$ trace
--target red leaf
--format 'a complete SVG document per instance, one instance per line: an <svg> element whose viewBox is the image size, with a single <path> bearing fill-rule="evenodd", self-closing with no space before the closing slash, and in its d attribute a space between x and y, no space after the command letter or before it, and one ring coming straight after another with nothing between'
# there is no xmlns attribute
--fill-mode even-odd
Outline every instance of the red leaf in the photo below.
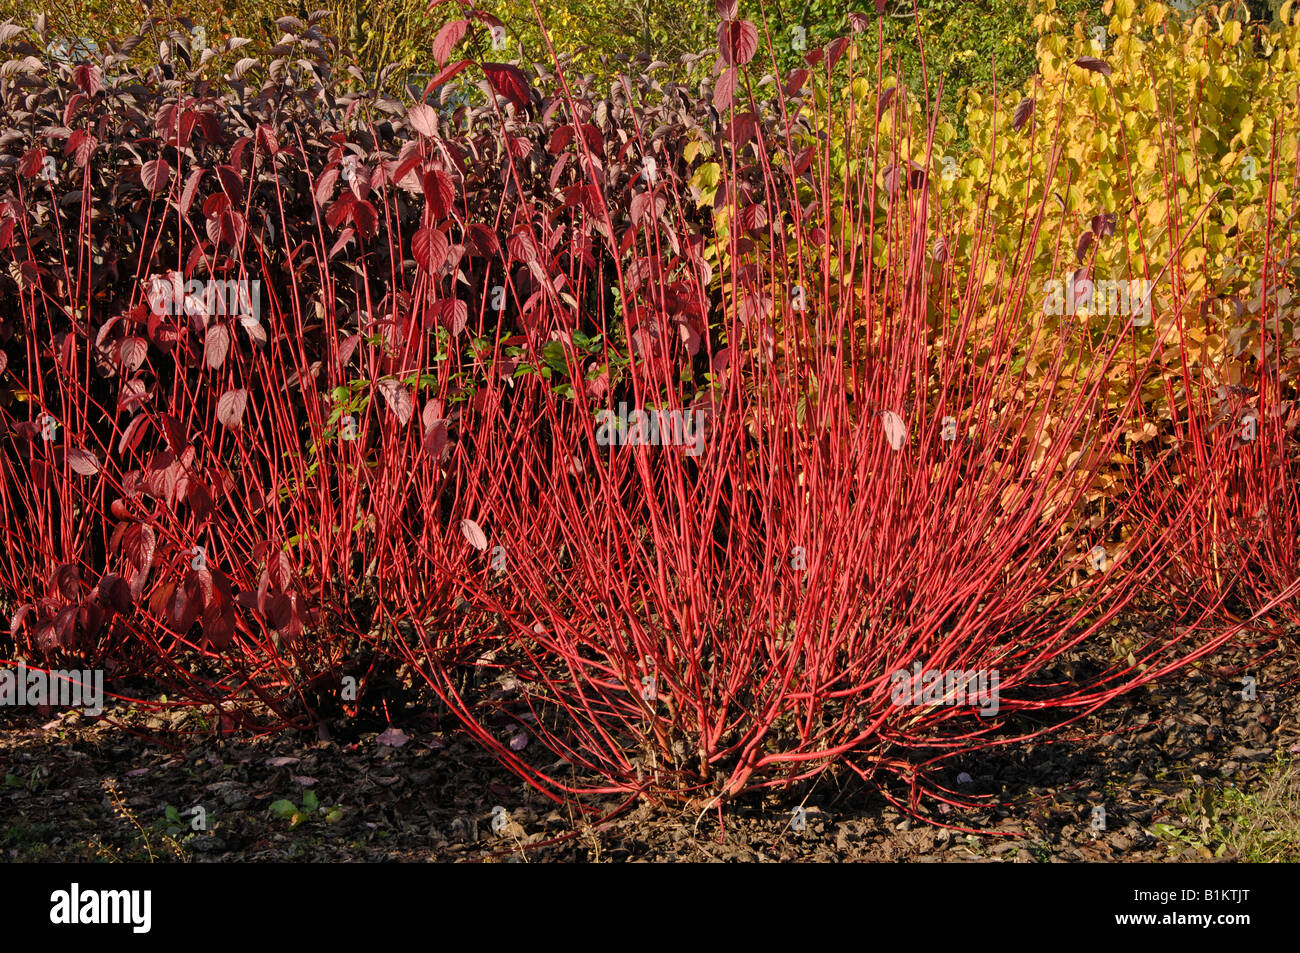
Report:
<svg viewBox="0 0 1300 953"><path fill-rule="evenodd" d="M725 112L731 107L737 85L738 71L736 67L730 67L717 77L713 95L713 106L719 112Z"/></svg>
<svg viewBox="0 0 1300 953"><path fill-rule="evenodd" d="M435 137L438 133L438 114L431 106L424 104L417 104L410 107L407 114L408 121L414 130L427 137Z"/></svg>
<svg viewBox="0 0 1300 953"><path fill-rule="evenodd" d="M77 93L70 98L64 109L63 124L70 127L74 115L79 107L86 101L87 97L81 93Z"/></svg>
<svg viewBox="0 0 1300 953"><path fill-rule="evenodd" d="M429 82L424 91L425 99L440 86L448 82L472 63L470 59L462 59L444 68Z"/></svg>
<svg viewBox="0 0 1300 953"><path fill-rule="evenodd" d="M467 326L468 308L465 301L454 298L441 300L437 304L439 322L449 330L454 335L459 334Z"/></svg>
<svg viewBox="0 0 1300 953"><path fill-rule="evenodd" d="M387 406L394 414L402 425L406 425L410 420L413 414L414 406L410 392L400 381L388 379L379 382L379 390Z"/></svg>
<svg viewBox="0 0 1300 953"><path fill-rule="evenodd" d="M162 414L163 433L168 447L173 453L181 453L188 447L187 432L180 420L171 414Z"/></svg>
<svg viewBox="0 0 1300 953"><path fill-rule="evenodd" d="M224 362L229 351L230 337L228 329L224 325L214 324L208 327L205 334L204 350L206 362L211 369L219 369Z"/></svg>
<svg viewBox="0 0 1300 953"><path fill-rule="evenodd" d="M441 169L434 168L426 173L423 180L424 192L428 206L436 221L440 221L446 218L454 208L456 190L455 185L448 173Z"/></svg>
<svg viewBox="0 0 1300 953"><path fill-rule="evenodd" d="M1095 239L1094 233L1090 230L1081 233L1077 242L1076 249L1076 259L1082 264Z"/></svg>
<svg viewBox="0 0 1300 953"><path fill-rule="evenodd" d="M630 212L633 223L638 223L649 214L656 218L666 209L667 201L666 197L648 192L635 194L630 204Z"/></svg>
<svg viewBox="0 0 1300 953"><path fill-rule="evenodd" d="M487 539L481 527L475 521L468 519L462 519L460 522L460 529L465 538L469 541L472 546L479 551L486 551L488 544Z"/></svg>
<svg viewBox="0 0 1300 953"><path fill-rule="evenodd" d="M33 178L42 168L46 150L38 146L25 153L19 162L17 168L19 174L26 178Z"/></svg>
<svg viewBox="0 0 1300 953"><path fill-rule="evenodd" d="M98 143L97 139L81 130L76 130L70 136L65 146L64 155L74 155L74 162L79 167L85 167L89 162L94 150Z"/></svg>
<svg viewBox="0 0 1300 953"><path fill-rule="evenodd" d="M144 524L132 523L123 534L121 542L122 550L127 560L139 571L147 570L151 566L155 550L156 538L152 528Z"/></svg>
<svg viewBox="0 0 1300 953"><path fill-rule="evenodd" d="M730 65L743 65L751 61L757 51L758 43L758 33L754 24L746 20L727 19L720 24L718 30L718 47L724 62Z"/></svg>
<svg viewBox="0 0 1300 953"><path fill-rule="evenodd" d="M723 20L735 19L738 9L738 4L737 0L715 0L715 12L718 17Z"/></svg>
<svg viewBox="0 0 1300 953"><path fill-rule="evenodd" d="M809 71L802 68L798 68L791 73L787 81L785 88L785 92L787 96L793 96L803 87L809 76Z"/></svg>
<svg viewBox="0 0 1300 953"><path fill-rule="evenodd" d="M444 418L445 407L442 400L435 398L428 401L425 405L421 413L421 419L423 427L426 431L438 421Z"/></svg>
<svg viewBox="0 0 1300 953"><path fill-rule="evenodd" d="M1093 57L1079 57L1073 64L1089 71L1100 73L1101 75L1109 77L1112 73L1112 69L1110 65L1104 61Z"/></svg>
<svg viewBox="0 0 1300 953"><path fill-rule="evenodd" d="M448 22L440 29L433 42L432 52L440 68L444 67L451 53L464 37L468 24L467 20L461 19Z"/></svg>
<svg viewBox="0 0 1300 953"><path fill-rule="evenodd" d="M448 423L445 419L435 420L435 421L426 428L423 443L423 450L435 460L439 459L448 441Z"/></svg>
<svg viewBox="0 0 1300 953"><path fill-rule="evenodd" d="M194 200L198 185L204 175L205 169L199 168L191 172L187 179L182 191L180 208L182 213L187 213L191 207Z"/></svg>
<svg viewBox="0 0 1300 953"><path fill-rule="evenodd" d="M356 196L350 191L342 192L338 199L329 206L325 216L327 224L332 228L337 228L349 217L356 202Z"/></svg>
<svg viewBox="0 0 1300 953"><path fill-rule="evenodd" d="M159 158L146 162L141 169L141 180L146 189L155 194L164 190L170 182L171 170L169 163L164 159Z"/></svg>
<svg viewBox="0 0 1300 953"><path fill-rule="evenodd" d="M1027 121L1031 118L1035 110L1035 106L1036 102L1035 98L1031 97L1020 102L1014 110L1012 120L1012 126L1013 130L1017 131L1024 126Z"/></svg>
<svg viewBox="0 0 1300 953"><path fill-rule="evenodd" d="M468 236L471 244L480 254L488 256L496 255L501 248L495 232L487 226L480 223L471 223L468 230Z"/></svg>
<svg viewBox="0 0 1300 953"><path fill-rule="evenodd" d="M147 340L141 337L130 337L122 340L119 345L118 354L123 366L132 371L137 370L145 361L147 354Z"/></svg>
<svg viewBox="0 0 1300 953"><path fill-rule="evenodd" d="M891 86L885 90L879 95L877 109L877 120L881 119L892 103L898 91L898 86Z"/></svg>
<svg viewBox="0 0 1300 953"><path fill-rule="evenodd" d="M267 153L273 156L277 155L280 151L277 138L272 127L266 124L259 124L256 133L256 140L261 149Z"/></svg>
<svg viewBox="0 0 1300 953"><path fill-rule="evenodd" d="M538 248L535 238L527 226L521 226L509 235L507 242L507 249L512 257L525 263L536 261L539 256Z"/></svg>
<svg viewBox="0 0 1300 953"><path fill-rule="evenodd" d="M504 96L520 109L527 107L530 101L530 90L525 76L519 68L507 64L495 63L483 63L483 69L492 87L498 94Z"/></svg>
<svg viewBox="0 0 1300 953"><path fill-rule="evenodd" d="M1090 222L1090 226L1093 233L1098 240L1110 237L1114 234L1117 222L1116 215L1112 213L1100 213L1092 218Z"/></svg>
<svg viewBox="0 0 1300 953"><path fill-rule="evenodd" d="M412 240L412 255L418 265L426 272L432 274L438 271L445 264L449 247L448 238L437 228L422 228L415 233Z"/></svg>
<svg viewBox="0 0 1300 953"><path fill-rule="evenodd" d="M203 631L205 640L215 650L219 651L228 647L233 640L235 624L233 606L228 603L220 604L215 601L204 610L203 617Z"/></svg>
<svg viewBox="0 0 1300 953"><path fill-rule="evenodd" d="M239 170L229 165L219 165L216 170L221 186L230 199L232 204L242 203L244 185L243 178Z"/></svg>
<svg viewBox="0 0 1300 953"><path fill-rule="evenodd" d="M826 48L826 57L828 65L828 69L833 70L841 57L849 41L848 36L841 36L831 41Z"/></svg>
<svg viewBox="0 0 1300 953"><path fill-rule="evenodd" d="M118 453L123 454L129 451L134 451L142 439L148 423L148 414L141 413L131 420L123 431L118 444Z"/></svg>
<svg viewBox="0 0 1300 953"><path fill-rule="evenodd" d="M67 461L71 469L80 476L92 476L98 473L100 469L100 463L94 452L81 448L73 448L68 450Z"/></svg>
<svg viewBox="0 0 1300 953"><path fill-rule="evenodd" d="M102 78L100 69L94 65L82 64L74 68L73 75L74 82L89 96L94 96L102 87Z"/></svg>
<svg viewBox="0 0 1300 953"><path fill-rule="evenodd" d="M290 623L293 616L293 604L289 596L282 593L278 593L269 597L266 604L266 613L267 621L271 628L278 630L285 629Z"/></svg>
<svg viewBox="0 0 1300 953"><path fill-rule="evenodd" d="M882 425L886 438L892 450L900 450L907 440L907 428L901 416L892 411L884 411L881 415Z"/></svg>
<svg viewBox="0 0 1300 953"><path fill-rule="evenodd" d="M217 408L217 418L222 425L228 428L235 429L240 426L248 400L248 391L244 389L232 389L222 394L218 401Z"/></svg>
<svg viewBox="0 0 1300 953"><path fill-rule="evenodd" d="M364 238L370 238L377 234L378 224L378 214L374 206L365 199L356 203L352 211L352 217L358 233Z"/></svg>
<svg viewBox="0 0 1300 953"><path fill-rule="evenodd" d="M278 551L269 557L267 565L267 572L272 583L280 590L288 590L293 582L292 566L288 556L284 551Z"/></svg>
<svg viewBox="0 0 1300 953"><path fill-rule="evenodd" d="M340 174L338 168L329 168L322 172L316 183L314 194L317 204L323 206L328 202Z"/></svg>

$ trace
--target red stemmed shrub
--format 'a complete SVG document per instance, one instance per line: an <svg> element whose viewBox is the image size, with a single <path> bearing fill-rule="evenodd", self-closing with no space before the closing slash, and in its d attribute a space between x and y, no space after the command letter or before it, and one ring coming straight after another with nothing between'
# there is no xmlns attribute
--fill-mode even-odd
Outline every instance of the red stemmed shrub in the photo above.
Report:
<svg viewBox="0 0 1300 953"><path fill-rule="evenodd" d="M530 237L559 191L590 200L554 109L542 111L521 69L507 64L474 66L484 78L478 105L405 107L345 76L329 76L336 47L309 19L280 43L289 60L264 64L240 57L235 39L190 66L185 34L156 26L94 63L41 62L49 78L34 75L48 37L7 29L4 43L21 68L1 87L5 105L3 221L6 379L0 488L6 512L5 591L17 651L37 657L82 652L121 672L145 671L210 704L244 696L272 706L283 720L332 696L345 669L366 681L409 625L390 627L381 606L418 606L420 619L451 614L468 555L459 525L494 489L486 458L463 443L463 423L479 416L481 382L506 376L547 343L535 333L561 301L575 330L591 295L611 295L616 258L573 241L543 251L598 276L575 294L547 276ZM594 115L581 131L612 179L625 178L627 142L616 135L627 103L593 98ZM697 121L677 97L661 96L653 148L670 165L674 131ZM131 47L162 38L176 49L174 62L142 71L132 66ZM496 135L505 115L514 131Z"/></svg>
<svg viewBox="0 0 1300 953"><path fill-rule="evenodd" d="M42 660L73 652L162 680L187 703L304 727L339 704L343 676L359 678L362 702L383 705L402 665L418 673L473 734L535 786L557 797L595 790L722 798L846 765L868 780L892 773L935 791L924 765L1007 737L1007 716L1024 710L1086 711L1221 644L1202 604L1108 670L1067 679L1067 662L1176 561L1208 498L1194 485L1159 491L1186 463L1153 451L1115 469L1111 457L1141 413L1137 395L1113 399L1124 320L1043 339L1025 246L997 252L992 218L965 239L1000 281L997 295L956 269L930 169L880 131L886 114L932 134L938 104L885 91L883 62L863 74L850 36L808 56L809 71L764 82L757 27L731 17L719 26L720 66L702 89L658 66L599 91L586 79L457 57L467 47L439 41L440 76L407 107L330 66L336 47L312 19L290 22L270 64L239 58L237 41L195 58L177 33L172 61L137 71L126 48L77 66L40 63L45 38L5 32L6 55L21 64L0 78L1 295L0 499L5 509L2 597L17 654ZM900 675L916 668L997 675L996 697L899 700ZM667 422L668 447L610 440L620 406ZM858 79L876 92L868 109L818 103L816 89ZM839 108L854 161L842 163L810 117ZM1048 227L1041 207L1028 210L1022 243ZM202 294L232 287L248 292L225 309ZM1093 492L1102 471L1124 489L1107 501ZM492 18L466 7L464 31L482 31Z"/></svg>
<svg viewBox="0 0 1300 953"><path fill-rule="evenodd" d="M564 402L537 377L486 393L492 431L475 437L499 490L478 516L482 548L499 546L507 561L471 576L472 603L501 622L478 638L480 663L497 676L492 692L466 696L452 671L433 662L431 683L478 737L537 787L559 796L594 791L723 796L806 777L843 762L868 779L890 772L924 785L917 762L975 747L1020 709L1087 710L1214 647L1227 636L1194 616L1161 632L1112 669L1069 683L1055 669L1130 604L1163 567L1165 534L1185 525L1199 497L1171 501L1149 520L1134 521L1131 501L1168 477L1168 457L1148 457L1127 472L1128 501L1101 505L1088 493L1141 411L1136 394L1115 406L1102 400L1128 321L1113 318L1100 353L1086 368L1071 359L1079 340L1047 342L1047 379L1030 389L1022 355L1043 342L1019 337L1025 317L1041 309L1018 272L1024 249L988 267L1004 269L1009 295L959 285L932 220L926 170L886 146L868 115L861 166L834 174L829 143L794 152L810 103L777 93L774 103L738 98L715 139L723 172L712 229L692 230L679 211L691 203L678 170L631 182L631 199L587 166L599 204L567 202L564 211L592 238L626 250L613 307L596 312L603 340L620 345L592 361L556 323L556 365L589 385ZM999 674L1000 714L983 718L968 704L896 705L895 676L915 667ZM707 420L692 447L605 445L598 419L620 405ZM722 54L748 89L751 24L720 29ZM652 210L607 232L610 206ZM559 106L578 128L587 104L569 95ZM972 238L977 261L991 248L989 232ZM846 47L839 41L819 59L829 69ZM528 753L530 735L562 761ZM1044 228L1041 207L1023 234ZM547 258L547 273L575 276ZM802 182L820 201L799 201Z"/></svg>

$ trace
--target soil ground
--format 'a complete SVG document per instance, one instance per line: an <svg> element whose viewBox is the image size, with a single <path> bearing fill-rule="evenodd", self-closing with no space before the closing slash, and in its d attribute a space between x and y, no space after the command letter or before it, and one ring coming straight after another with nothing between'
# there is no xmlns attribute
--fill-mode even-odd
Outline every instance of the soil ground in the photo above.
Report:
<svg viewBox="0 0 1300 953"><path fill-rule="evenodd" d="M638 805L601 824L581 823L573 812L535 793L449 724L428 720L403 726L401 746L381 743L379 733L336 729L329 740L295 734L234 740L209 737L178 748L75 713L5 712L0 727L0 859L20 861L635 861L999 861L1028 862L1300 859L1300 664L1290 655L1237 647L1070 725L1048 742L987 750L950 765L947 787L991 800L976 809L922 807L934 824L907 815L851 774L828 772L799 791L742 799L719 813ZM1241 670L1256 675L1256 699L1242 699ZM500 833L493 830L492 809L506 805L510 821ZM203 805L207 830L193 832L188 810ZM805 805L806 829L791 830L791 809ZM1093 809L1105 808L1105 830L1093 830ZM891 794L906 802L902 786Z"/></svg>

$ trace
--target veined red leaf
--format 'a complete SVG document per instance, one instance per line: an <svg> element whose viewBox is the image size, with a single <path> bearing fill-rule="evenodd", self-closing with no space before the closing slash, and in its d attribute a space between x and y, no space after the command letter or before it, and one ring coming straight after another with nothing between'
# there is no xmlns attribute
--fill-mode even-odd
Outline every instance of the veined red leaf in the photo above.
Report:
<svg viewBox="0 0 1300 953"><path fill-rule="evenodd" d="M438 419L426 426L422 445L422 449L435 460L439 459L448 442L448 421L444 419Z"/></svg>
<svg viewBox="0 0 1300 953"><path fill-rule="evenodd" d="M505 97L518 108L522 109L527 107L530 101L530 89L525 76L519 68L508 64L498 63L484 63L483 68L489 82L496 93Z"/></svg>
<svg viewBox="0 0 1300 953"><path fill-rule="evenodd" d="M1020 102L1014 110L1012 118L1012 126L1013 130L1017 131L1023 127L1032 116L1035 110L1036 101L1034 97L1030 97Z"/></svg>
<svg viewBox="0 0 1300 953"><path fill-rule="evenodd" d="M142 183L146 189L155 194L166 189L170 181L171 171L170 164L164 159L160 158L147 161L142 167L140 175Z"/></svg>
<svg viewBox="0 0 1300 953"><path fill-rule="evenodd" d="M361 200L354 205L352 211L352 218L358 233L364 238L368 239L373 237L377 234L378 226L378 213L374 206L367 200Z"/></svg>
<svg viewBox="0 0 1300 953"><path fill-rule="evenodd" d="M18 173L25 178L33 178L41 171L46 153L44 149L38 146L27 151L20 160L17 167Z"/></svg>
<svg viewBox="0 0 1300 953"><path fill-rule="evenodd" d="M1104 76L1109 77L1112 73L1112 69L1110 65L1104 61L1093 57L1081 57L1075 60L1074 65L1078 66L1089 71L1096 72Z"/></svg>
<svg viewBox="0 0 1300 953"><path fill-rule="evenodd" d="M229 330L222 324L212 324L206 329L204 345L205 361L211 369L218 369L223 364L229 351L230 339Z"/></svg>
<svg viewBox="0 0 1300 953"><path fill-rule="evenodd" d="M829 69L833 70L842 56L849 42L849 37L845 36L841 36L832 40L826 47L826 59Z"/></svg>
<svg viewBox="0 0 1300 953"><path fill-rule="evenodd" d="M454 182L446 171L435 168L428 171L423 178L423 184L426 201L435 221L440 221L448 217L454 207L456 191Z"/></svg>
<svg viewBox="0 0 1300 953"><path fill-rule="evenodd" d="M192 171L188 177L182 191L180 209L183 214L187 214L193 203L197 190L197 188L205 172L204 168L199 168Z"/></svg>
<svg viewBox="0 0 1300 953"><path fill-rule="evenodd" d="M438 132L438 114L431 106L421 103L410 107L407 114L408 121L415 131L427 137L436 137Z"/></svg>
<svg viewBox="0 0 1300 953"><path fill-rule="evenodd" d="M152 564L156 542L154 531L147 525L139 523L131 523L123 533L121 539L121 549L127 560L139 571L147 570Z"/></svg>
<svg viewBox="0 0 1300 953"><path fill-rule="evenodd" d="M241 424L248 400L248 391L244 389L232 389L222 394L217 403L217 419L224 426L231 429L237 429Z"/></svg>
<svg viewBox="0 0 1300 953"><path fill-rule="evenodd" d="M887 440L892 450L899 451L907 441L907 428L900 415L892 411L883 411L881 415L882 427Z"/></svg>
<svg viewBox="0 0 1300 953"><path fill-rule="evenodd" d="M418 265L426 272L432 274L437 272L446 261L449 245L448 240L441 230L434 228L422 228L415 233L412 240L412 255Z"/></svg>
<svg viewBox="0 0 1300 953"><path fill-rule="evenodd" d="M339 168L329 168L322 172L317 180L314 193L317 204L323 206L328 202L340 175Z"/></svg>
<svg viewBox="0 0 1300 953"><path fill-rule="evenodd" d="M884 114L890 107L898 91L898 86L891 86L879 94L876 115L878 121L882 118Z"/></svg>
<svg viewBox="0 0 1300 953"><path fill-rule="evenodd" d="M476 549L481 552L486 550L488 545L486 535L478 523L470 519L461 519L460 524L460 530L468 542Z"/></svg>
<svg viewBox="0 0 1300 953"><path fill-rule="evenodd" d="M720 113L729 110L734 100L738 77L738 69L734 66L726 69L717 78L713 93L713 105Z"/></svg>
<svg viewBox="0 0 1300 953"><path fill-rule="evenodd" d="M756 203L749 205L742 210L740 217L742 228L748 231L759 231L767 226L768 218L767 211L763 205Z"/></svg>
<svg viewBox="0 0 1300 953"><path fill-rule="evenodd" d="M746 20L727 19L720 24L718 30L718 47L724 62L729 65L736 66L747 64L753 59L758 47L758 33L754 24Z"/></svg>
<svg viewBox="0 0 1300 953"><path fill-rule="evenodd" d="M98 473L100 469L100 463L97 457L92 451L82 448L70 448L67 453L67 461L70 468L80 476L92 476Z"/></svg>
<svg viewBox="0 0 1300 953"><path fill-rule="evenodd" d="M527 263L537 261L539 257L539 252L537 242L530 229L526 226L521 226L512 232L507 241L507 248L511 256L517 260Z"/></svg>
<svg viewBox="0 0 1300 953"><path fill-rule="evenodd" d="M467 325L468 315L468 307L465 301L456 298L442 300L436 303L439 322L454 335L460 334Z"/></svg>
<svg viewBox="0 0 1300 953"><path fill-rule="evenodd" d="M134 451L138 446L144 434L148 420L148 414L142 412L132 419L124 429L118 443L118 454L124 454L129 451Z"/></svg>
<svg viewBox="0 0 1300 953"><path fill-rule="evenodd" d="M100 69L96 66L88 64L81 64L73 69L73 81L80 87L85 94L92 97L98 93L102 87L102 77Z"/></svg>
<svg viewBox="0 0 1300 953"><path fill-rule="evenodd" d="M468 24L468 20L460 19L445 23L435 37L432 46L432 53L437 62L440 69L444 67L452 52L464 37Z"/></svg>
<svg viewBox="0 0 1300 953"><path fill-rule="evenodd" d="M399 381L392 379L387 379L379 382L380 393L389 409L398 419L402 425L408 424L413 414L414 408L412 397L406 386Z"/></svg>
<svg viewBox="0 0 1300 953"><path fill-rule="evenodd" d="M426 98L440 86L448 82L467 67L473 64L470 59L462 59L443 68L426 86L423 94Z"/></svg>
<svg viewBox="0 0 1300 953"><path fill-rule="evenodd" d="M124 367L132 371L137 370L146 360L148 343L146 339L141 337L130 337L122 340L118 347L118 355Z"/></svg>

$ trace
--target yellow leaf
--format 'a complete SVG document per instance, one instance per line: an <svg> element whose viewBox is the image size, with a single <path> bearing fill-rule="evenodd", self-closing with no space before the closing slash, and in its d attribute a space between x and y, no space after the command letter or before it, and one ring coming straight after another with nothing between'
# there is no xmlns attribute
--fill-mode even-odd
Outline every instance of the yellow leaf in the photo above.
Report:
<svg viewBox="0 0 1300 953"><path fill-rule="evenodd" d="M1144 140L1138 144L1137 149L1138 160L1143 169L1149 171L1153 171L1158 167L1159 153L1159 147L1155 142L1148 140Z"/></svg>

